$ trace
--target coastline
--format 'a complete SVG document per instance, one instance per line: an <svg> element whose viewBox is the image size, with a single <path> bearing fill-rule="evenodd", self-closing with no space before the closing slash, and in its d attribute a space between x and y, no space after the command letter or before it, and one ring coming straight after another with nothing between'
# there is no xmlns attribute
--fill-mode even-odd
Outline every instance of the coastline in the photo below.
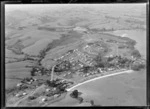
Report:
<svg viewBox="0 0 150 109"><path fill-rule="evenodd" d="M98 80L99 79L108 77L121 74L126 73L130 73L134 70L125 70L127 71L123 71L115 73L102 76L97 77L83 82L76 85L66 90L69 91L70 91L75 88L82 85L92 81Z"/></svg>

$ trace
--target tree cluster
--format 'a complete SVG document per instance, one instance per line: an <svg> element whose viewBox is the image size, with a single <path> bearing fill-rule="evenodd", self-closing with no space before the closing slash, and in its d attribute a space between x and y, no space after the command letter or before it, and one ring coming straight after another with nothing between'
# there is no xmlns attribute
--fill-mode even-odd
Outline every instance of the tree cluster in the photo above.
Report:
<svg viewBox="0 0 150 109"><path fill-rule="evenodd" d="M78 102L81 103L83 102L83 98L79 96L79 94L78 90L74 90L70 95L71 97L76 99L80 101Z"/></svg>
<svg viewBox="0 0 150 109"><path fill-rule="evenodd" d="M42 68L35 67L33 68L32 69L30 73L31 73L31 76L36 76L37 75L36 72L40 71L41 76L42 75L45 75L49 73L51 69L49 70L46 69L42 67Z"/></svg>
<svg viewBox="0 0 150 109"><path fill-rule="evenodd" d="M132 50L131 55L137 58L140 58L141 56L140 52L139 51L135 49L136 50Z"/></svg>
<svg viewBox="0 0 150 109"><path fill-rule="evenodd" d="M93 59L95 62L95 67L99 67L103 68L107 66L107 61L105 57L104 59L104 54L100 53Z"/></svg>
<svg viewBox="0 0 150 109"><path fill-rule="evenodd" d="M105 68L116 67L116 65L119 65L121 67L129 67L130 65L131 63L132 65L132 61L130 59L123 57L119 56L109 57L108 58L104 57L101 55L97 55L95 59L94 58L95 63L95 67Z"/></svg>
<svg viewBox="0 0 150 109"><path fill-rule="evenodd" d="M54 70L55 72L59 72L68 71L70 70L72 65L71 64L69 61L63 61L59 64L57 64Z"/></svg>
<svg viewBox="0 0 150 109"><path fill-rule="evenodd" d="M58 93L59 92L64 92L66 88L67 87L67 83L65 83L57 82L60 80L56 80L50 81L51 80L46 80L46 84L51 87L56 87ZM65 84L66 86L64 86Z"/></svg>
<svg viewBox="0 0 150 109"><path fill-rule="evenodd" d="M89 73L87 72L91 71L92 67L90 66L84 66L82 69L83 74L84 73Z"/></svg>
<svg viewBox="0 0 150 109"><path fill-rule="evenodd" d="M74 98L78 98L78 90L75 90L69 95Z"/></svg>
<svg viewBox="0 0 150 109"><path fill-rule="evenodd" d="M133 63L131 67L132 70L138 71L145 68L146 67L144 63L140 63L136 62L137 63Z"/></svg>

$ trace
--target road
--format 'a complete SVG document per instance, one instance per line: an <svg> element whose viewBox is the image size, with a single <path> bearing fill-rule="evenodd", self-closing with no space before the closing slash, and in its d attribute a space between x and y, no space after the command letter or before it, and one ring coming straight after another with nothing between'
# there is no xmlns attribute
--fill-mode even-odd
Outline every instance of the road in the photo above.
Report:
<svg viewBox="0 0 150 109"><path fill-rule="evenodd" d="M22 101L26 99L38 90L43 87L45 86L43 85L40 86L30 93L23 98L18 101L14 104L14 108L15 107Z"/></svg>
<svg viewBox="0 0 150 109"><path fill-rule="evenodd" d="M128 70L124 71L115 73L102 76L91 79L84 82L78 84L66 90L69 91L70 91L75 88L82 85L92 81L94 81L98 79L104 78L117 75L125 73L130 73L134 70Z"/></svg>
<svg viewBox="0 0 150 109"><path fill-rule="evenodd" d="M104 78L117 75L125 73L130 73L134 70L128 70L124 71L115 73L102 76L91 79L84 82L78 84L66 90L69 91L70 91L75 88L82 85L92 81L94 81L98 79ZM15 103L14 106L15 107L22 101L26 99L38 90L43 87L45 86L43 85L40 86L26 96Z"/></svg>

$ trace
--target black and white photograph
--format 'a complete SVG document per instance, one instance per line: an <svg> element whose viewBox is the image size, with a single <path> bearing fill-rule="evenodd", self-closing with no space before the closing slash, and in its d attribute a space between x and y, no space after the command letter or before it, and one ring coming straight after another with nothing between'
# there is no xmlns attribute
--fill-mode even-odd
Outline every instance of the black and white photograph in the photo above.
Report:
<svg viewBox="0 0 150 109"><path fill-rule="evenodd" d="M147 20L146 3L107 4L102 4L5 4L5 43L5 101L6 107L65 107L69 106L73 107L110 106L147 106L147 95L146 97L147 89L146 85L147 83L146 75L147 69L146 65L147 57Z"/></svg>

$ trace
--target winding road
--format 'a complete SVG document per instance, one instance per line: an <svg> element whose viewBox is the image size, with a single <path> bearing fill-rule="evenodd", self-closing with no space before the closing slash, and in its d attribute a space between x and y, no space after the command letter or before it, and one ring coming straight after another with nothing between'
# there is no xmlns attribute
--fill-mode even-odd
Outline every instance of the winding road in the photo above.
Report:
<svg viewBox="0 0 150 109"><path fill-rule="evenodd" d="M37 89L38 91L39 89L44 87L44 85L42 85L40 86L31 92L23 98L16 102L13 106L15 107L22 101L26 99L30 96L32 96L35 92L36 94Z"/></svg>
<svg viewBox="0 0 150 109"><path fill-rule="evenodd" d="M92 81L98 80L99 79L108 77L117 75L125 73L131 73L134 71L132 70L125 70L127 71L123 71L115 73L102 76L91 79L84 82L78 84L72 87L67 89L67 91L70 91L77 87ZM26 96L18 101L13 105L15 107L22 101L26 99L30 96L41 88L45 86L43 85L41 85L41 86L37 88Z"/></svg>

